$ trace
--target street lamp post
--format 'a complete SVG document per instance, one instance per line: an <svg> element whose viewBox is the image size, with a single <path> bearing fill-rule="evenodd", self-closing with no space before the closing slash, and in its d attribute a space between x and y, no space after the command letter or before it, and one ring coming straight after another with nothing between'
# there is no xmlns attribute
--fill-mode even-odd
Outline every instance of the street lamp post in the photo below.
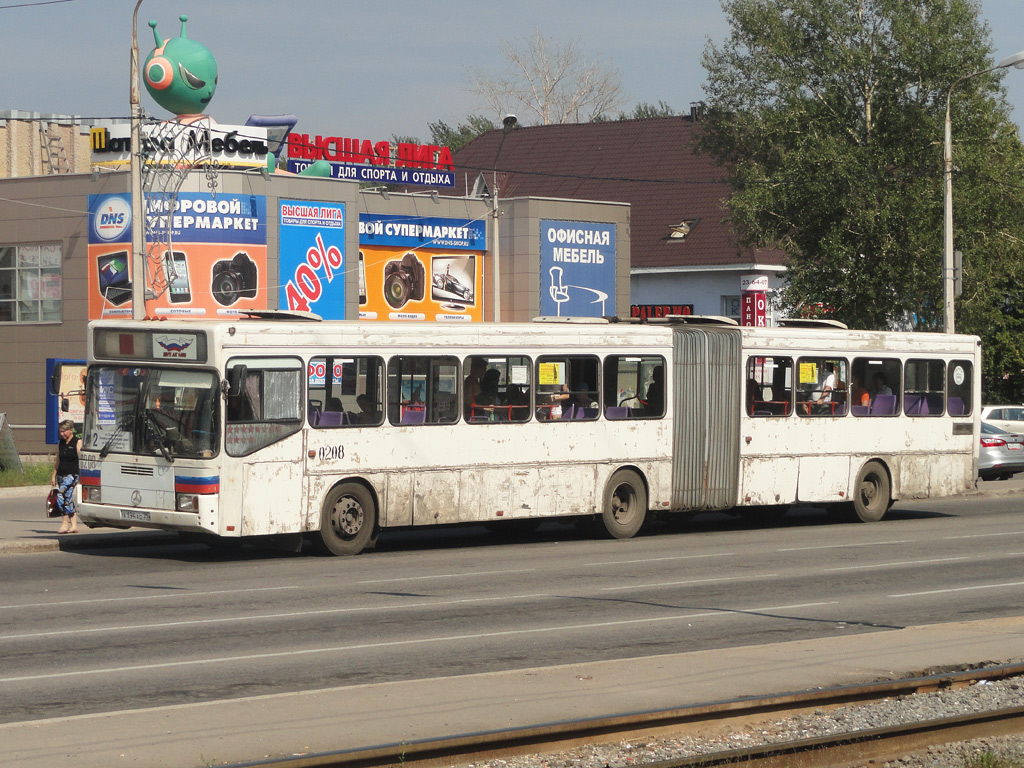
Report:
<svg viewBox="0 0 1024 768"><path fill-rule="evenodd" d="M1002 59L993 67L958 78L950 86L947 93L944 136L944 223L943 274L944 332L955 333L954 293L953 213L952 208L952 150L950 109L951 95L955 87L966 80L1000 69L1011 67L1024 68L1024 51Z"/></svg>
<svg viewBox="0 0 1024 768"><path fill-rule="evenodd" d="M139 74L139 53L137 37L137 16L142 0L137 0L133 15L132 46L131 50L130 121L131 233L132 265L132 320L144 319L146 313L145 300L146 283L145 278L145 253L144 249L145 227L145 214L142 187L142 152L141 125L142 113Z"/></svg>
<svg viewBox="0 0 1024 768"><path fill-rule="evenodd" d="M503 132L495 158L492 171L493 187L494 247L494 265L493 276L494 288L493 321L500 322L501 316L501 302L500 293L501 289L500 272L499 218L500 214L499 201L499 189L496 175L498 161L506 136L518 127L518 122L515 115L509 114L503 120Z"/></svg>

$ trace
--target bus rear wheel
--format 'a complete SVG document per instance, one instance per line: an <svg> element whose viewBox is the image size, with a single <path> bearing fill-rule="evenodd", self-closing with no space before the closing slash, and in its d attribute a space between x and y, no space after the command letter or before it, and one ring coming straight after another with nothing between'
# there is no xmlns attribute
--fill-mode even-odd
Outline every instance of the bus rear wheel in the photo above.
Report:
<svg viewBox="0 0 1024 768"><path fill-rule="evenodd" d="M621 470L613 474L606 487L601 519L606 533L612 538L625 539L635 536L644 524L648 512L646 489L640 476L632 470Z"/></svg>
<svg viewBox="0 0 1024 768"><path fill-rule="evenodd" d="M371 544L375 536L377 517L376 506L369 491L361 485L354 483L348 483L337 486L329 493L322 510L320 528L315 537L318 548L324 553L342 556L358 554Z"/></svg>
<svg viewBox="0 0 1024 768"><path fill-rule="evenodd" d="M877 461L869 461L861 468L854 487L853 500L851 506L852 517L855 521L866 522L875 522L880 521L891 505L889 477L885 467Z"/></svg>

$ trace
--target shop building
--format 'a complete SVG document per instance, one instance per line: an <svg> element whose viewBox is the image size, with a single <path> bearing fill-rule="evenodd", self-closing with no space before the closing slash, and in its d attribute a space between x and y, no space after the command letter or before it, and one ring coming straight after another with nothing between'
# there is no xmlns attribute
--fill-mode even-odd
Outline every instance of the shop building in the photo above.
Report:
<svg viewBox="0 0 1024 768"><path fill-rule="evenodd" d="M157 322L187 321L189 317L234 319L244 309L300 309L331 319L446 323L527 320L539 315L625 315L629 314L630 204L503 193L497 201L451 189L399 192L384 184L368 187L358 181L274 173L254 167L246 170L191 171L169 191L166 185L147 186L146 314ZM51 173L46 161L0 179L0 409L12 427L19 453L42 454L56 439L56 423L63 415L57 399L46 395L48 370L53 360L85 360L86 325L91 318L130 317L135 276L132 265L130 176L127 170L99 169L95 153L89 172ZM80 138L85 128L71 119L69 129ZM69 383L71 410L80 393Z"/></svg>

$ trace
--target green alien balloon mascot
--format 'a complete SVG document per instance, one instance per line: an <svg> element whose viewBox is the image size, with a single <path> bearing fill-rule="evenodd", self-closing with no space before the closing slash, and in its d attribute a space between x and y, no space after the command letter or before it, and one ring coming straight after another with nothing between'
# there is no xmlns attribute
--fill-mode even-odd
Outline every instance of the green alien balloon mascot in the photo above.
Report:
<svg viewBox="0 0 1024 768"><path fill-rule="evenodd" d="M203 112L213 97L217 84L217 66L215 58L206 46L187 37L186 24L188 16L180 15L181 27L180 37L162 40L156 29L157 21L150 21L149 25L153 30L156 47L149 55L144 65L144 78L147 91L158 104L176 115L180 122L189 123L204 117Z"/></svg>
<svg viewBox="0 0 1024 768"><path fill-rule="evenodd" d="M162 40L156 29L157 21L150 21L156 46L146 59L144 69L144 79L147 91L158 105L175 114L179 123L189 124L209 117L203 113L214 95L218 80L218 70L215 58L206 46L187 37L186 24L188 16L180 15L181 27L180 37ZM331 165L325 161L319 160L307 167L300 175L313 176L331 176ZM279 172L273 154L268 154L268 171Z"/></svg>

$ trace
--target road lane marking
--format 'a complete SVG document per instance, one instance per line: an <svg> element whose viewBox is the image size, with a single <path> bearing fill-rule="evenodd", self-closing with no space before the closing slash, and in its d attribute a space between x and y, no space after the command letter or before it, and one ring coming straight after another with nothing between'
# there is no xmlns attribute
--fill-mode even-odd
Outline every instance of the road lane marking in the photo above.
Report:
<svg viewBox="0 0 1024 768"><path fill-rule="evenodd" d="M258 620L289 619L316 616L363 612L372 612L427 607L443 607L499 601L556 597L548 594L527 594L486 598L471 598L432 602L413 603L398 605L336 608L306 611L177 621L132 625L96 627L7 635L0 635L0 641L17 640L68 635L111 632L136 631L150 629L164 629L172 627L184 627Z"/></svg>
<svg viewBox="0 0 1024 768"><path fill-rule="evenodd" d="M1007 531L1009 532L1004 532L985 534L978 534L955 536L949 536L943 538L946 540L955 540L968 539L1001 537L1024 534L1024 531Z"/></svg>
<svg viewBox="0 0 1024 768"><path fill-rule="evenodd" d="M476 571L460 573L415 576L387 579L367 580L363 580L355 582L356 585L372 585L416 581L459 578L473 576L482 576L503 575L521 573L529 573L537 571L533 568L490 571Z"/></svg>
<svg viewBox="0 0 1024 768"><path fill-rule="evenodd" d="M720 582L743 581L751 581L759 579L774 578L778 577L778 574L764 574L756 576L742 576L699 579L668 582L636 584L625 586L607 587L599 589L602 591L619 591L657 587L689 585Z"/></svg>
<svg viewBox="0 0 1024 768"><path fill-rule="evenodd" d="M853 543L845 544L835 544L788 548L779 548L773 551L780 552L793 552L818 550L839 549L866 547L872 547L895 544L909 544L918 543L919 540L888 540L880 542Z"/></svg>
<svg viewBox="0 0 1024 768"><path fill-rule="evenodd" d="M721 553L672 556L614 561L602 561L586 563L582 564L578 567L610 566L640 564L667 561L673 561L736 556L736 553L731 552Z"/></svg>
<svg viewBox="0 0 1024 768"><path fill-rule="evenodd" d="M155 600L173 598L190 598L225 594L229 595L262 592L289 590L309 590L309 586L281 586L277 587L249 588L233 590L195 591L188 590L180 591L166 594L129 597L125 596L108 598L87 598L53 602L6 605L0 605L0 610L54 607L68 605L80 605L113 602L123 603L132 601ZM134 587L130 585L126 589L139 588L162 588L182 590L183 588L160 585L140 585Z"/></svg>
<svg viewBox="0 0 1024 768"><path fill-rule="evenodd" d="M980 585L968 587L952 588L945 589L895 594L889 595L890 598L898 598L951 593L969 591L1024 586L1024 581L1020 582L1016 582Z"/></svg>
<svg viewBox="0 0 1024 768"><path fill-rule="evenodd" d="M864 565L850 566L832 568L824 569L827 572L862 570L901 566L931 564L938 563L963 561L971 558L966 557L953 557L946 558L911 561L898 561L885 563Z"/></svg>
<svg viewBox="0 0 1024 768"><path fill-rule="evenodd" d="M13 683L55 679L142 672L200 665L226 664L242 661L255 661L279 658L290 658L336 652L466 641L570 631L586 630L660 622L683 621L699 618L733 616L740 614L758 614L803 608L835 605L839 601L827 601L778 606L738 608L724 608L719 610L670 616L577 624L448 636L389 641L376 641L362 644L325 647L310 649L187 660L130 666L6 677L0 678L0 683Z"/></svg>

